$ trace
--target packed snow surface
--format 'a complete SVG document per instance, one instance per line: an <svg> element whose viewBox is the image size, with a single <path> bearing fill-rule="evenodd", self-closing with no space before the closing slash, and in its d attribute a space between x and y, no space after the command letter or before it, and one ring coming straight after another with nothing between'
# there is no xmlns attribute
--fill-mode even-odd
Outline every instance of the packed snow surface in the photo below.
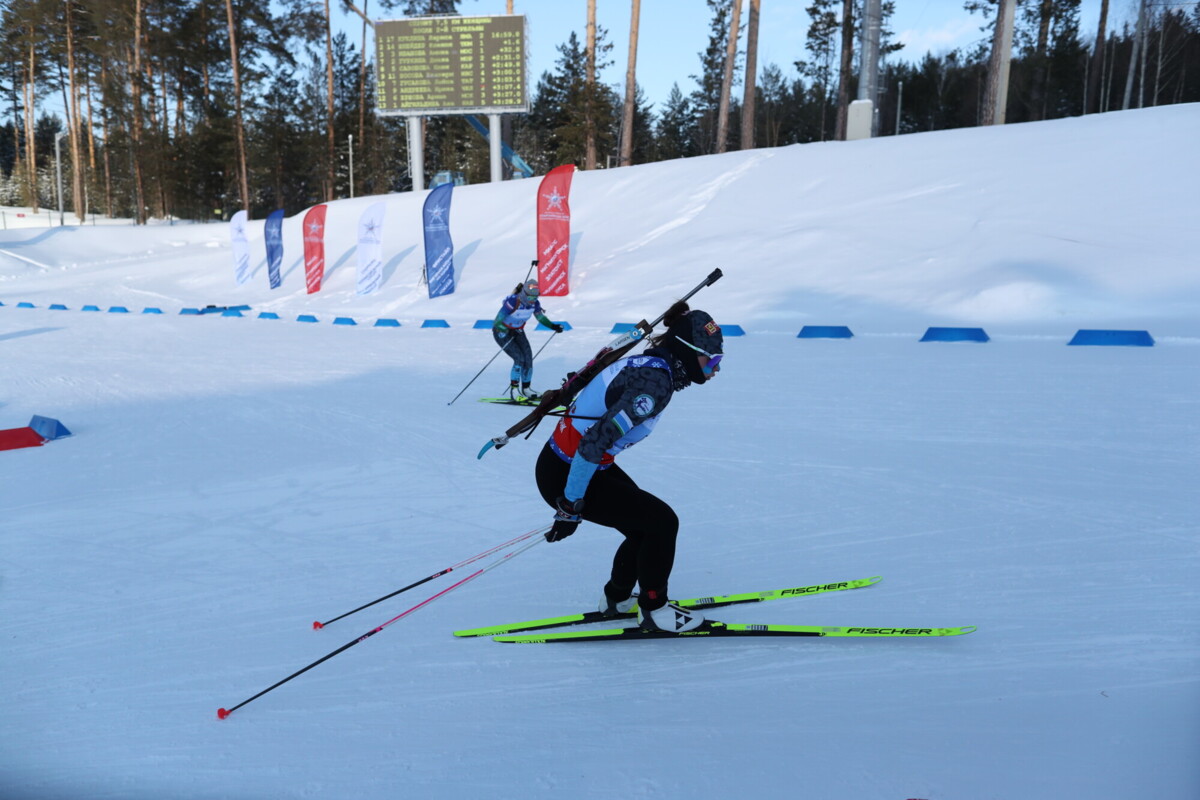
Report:
<svg viewBox="0 0 1200 800"><path fill-rule="evenodd" d="M917 627L978 625L975 634L938 640L732 639L517 646L451 636L455 629L593 609L620 535L587 523L570 539L529 549L219 720L216 716L493 562L486 558L315 631L311 622L336 616L550 522L531 473L550 425L477 461L477 450L524 412L476 402L507 387L509 362L501 355L455 403L448 404L497 350L475 320L492 318L535 254L534 180L456 188L451 215L458 291L430 300L422 283L421 192L336 201L328 206L325 287L306 295L300 240L304 209L287 209L283 287L268 288L261 219L250 223L253 279L235 285L228 224L57 225L57 216L6 209L0 248L0 428L23 428L34 414L57 419L73 434L40 447L0 452L0 594L5 620L1 654L0 797L10 800L365 798L672 798L797 797L887 800L1193 799L1200 795L1200 589L1200 470L1199 106L1188 105L1040 123L742 152L575 175L569 296L542 298L550 317L571 323L538 357L534 384L548 389L610 341L613 324L654 318L717 267L725 276L692 301L745 336L727 336L720 377L677 396L652 437L619 458L626 472L676 508L682 522L671 594L692 597L884 576L870 588L724 609L711 615L730 622ZM355 295L357 218L380 199L386 203L384 287L374 296ZM1148 330L1154 347L1067 346L1078 329ZM932 326L985 328L988 343L919 342ZM848 325L850 340L796 338L803 325ZM180 314L203 306L250 306L242 317ZM530 330L536 350L551 334Z"/></svg>

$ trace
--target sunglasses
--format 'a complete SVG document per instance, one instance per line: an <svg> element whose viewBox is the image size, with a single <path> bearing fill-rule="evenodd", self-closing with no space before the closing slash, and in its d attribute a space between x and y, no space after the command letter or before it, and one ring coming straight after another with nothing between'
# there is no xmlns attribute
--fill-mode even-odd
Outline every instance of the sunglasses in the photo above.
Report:
<svg viewBox="0 0 1200 800"><path fill-rule="evenodd" d="M715 372L719 371L719 365L723 357L723 354L711 354L690 343L678 336L674 337L689 348L695 351L699 354L708 357L709 361L703 368L705 375L710 376Z"/></svg>

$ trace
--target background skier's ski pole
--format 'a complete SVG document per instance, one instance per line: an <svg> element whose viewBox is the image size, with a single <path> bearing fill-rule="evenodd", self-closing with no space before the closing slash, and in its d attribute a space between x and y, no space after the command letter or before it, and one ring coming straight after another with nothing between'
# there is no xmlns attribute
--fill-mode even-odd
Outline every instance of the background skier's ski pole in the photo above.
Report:
<svg viewBox="0 0 1200 800"><path fill-rule="evenodd" d="M526 533L482 552L449 567L443 569L393 592L324 622L313 621L313 629L318 630L331 623L337 621L385 600L400 594L441 576L493 554L508 547L537 535L545 533L545 528Z"/></svg>
<svg viewBox="0 0 1200 800"><path fill-rule="evenodd" d="M484 366L463 388L447 405L453 404L461 395L490 365L501 352L505 352L507 345L507 341L492 357ZM509 340L511 342L511 336Z"/></svg>
<svg viewBox="0 0 1200 800"><path fill-rule="evenodd" d="M555 330L533 357L533 360L536 361L537 356L541 353L558 332Z"/></svg>
<svg viewBox="0 0 1200 800"><path fill-rule="evenodd" d="M393 623L455 589L478 577L482 574L544 541L543 537L538 537L523 546L505 555L488 565L475 571L461 580L446 588L363 635L353 640L251 697L228 709L219 707L217 714L219 719L224 720L234 711L353 646L369 638ZM537 532L545 534L549 527Z"/></svg>

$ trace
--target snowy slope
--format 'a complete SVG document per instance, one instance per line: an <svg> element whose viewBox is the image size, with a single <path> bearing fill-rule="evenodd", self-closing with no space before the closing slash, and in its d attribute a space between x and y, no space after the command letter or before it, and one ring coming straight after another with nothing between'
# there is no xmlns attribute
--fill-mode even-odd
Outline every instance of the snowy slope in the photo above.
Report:
<svg viewBox="0 0 1200 800"><path fill-rule="evenodd" d="M533 181L457 188L450 224L457 246L458 292L432 301L423 294L418 196L388 195L385 286L377 297L354 296L354 222L374 197L330 205L327 287L315 297L304 294L297 213L285 222L284 288L269 292L258 222L253 283L235 287L226 225L23 229L0 233L0 428L22 427L34 413L60 419L75 435L39 448L0 452L0 596L6 619L0 674L7 701L0 737L0 798L30 798L557 797L1162 798L1200 795L1200 657L1196 475L1200 349L1196 151L1200 106L1181 106L1071 120L739 153L575 176L572 295L544 301L552 317L573 323L539 358L535 383L548 387L607 341L612 323L653 317L717 266L727 276L695 298L721 322L742 324L717 381L681 394L650 440L620 457L626 470L677 509L683 524L672 590L681 597L884 575L871 589L723 610L721 620L845 625L979 625L974 635L942 641L730 640L526 647L450 637L459 628L592 608L618 536L591 525L563 543L539 545L219 721L215 709L235 705L452 584L457 572L314 632L311 621L330 618L549 521L531 472L545 430L476 461L478 446L516 420L520 411L473 402L508 382L500 359L453 405L446 404L495 352L488 333L471 329L524 274L533 250ZM1147 328L1155 348L1065 346L1077 328ZM988 344L917 342L927 325L984 326ZM247 303L282 319L179 316L180 307ZM797 340L802 324L850 324L853 340ZM126 305L134 314L83 313L82 305ZM448 319L451 329L419 329L425 318Z"/></svg>

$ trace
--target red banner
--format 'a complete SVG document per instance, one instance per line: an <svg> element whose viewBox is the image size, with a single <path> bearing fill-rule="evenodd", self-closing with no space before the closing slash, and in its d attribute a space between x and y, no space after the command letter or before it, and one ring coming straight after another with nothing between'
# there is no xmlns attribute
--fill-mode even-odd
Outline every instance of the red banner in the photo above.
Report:
<svg viewBox="0 0 1200 800"><path fill-rule="evenodd" d="M325 221L327 206L323 204L314 207L306 213L303 223L303 232L306 286L308 295L318 292L321 287L325 265L324 244Z"/></svg>
<svg viewBox="0 0 1200 800"><path fill-rule="evenodd" d="M569 294L568 268L569 264L570 214L568 199L573 174L576 169L575 165L564 165L551 170L543 179L539 187L537 203L537 235L538 279L541 296L563 296Z"/></svg>

